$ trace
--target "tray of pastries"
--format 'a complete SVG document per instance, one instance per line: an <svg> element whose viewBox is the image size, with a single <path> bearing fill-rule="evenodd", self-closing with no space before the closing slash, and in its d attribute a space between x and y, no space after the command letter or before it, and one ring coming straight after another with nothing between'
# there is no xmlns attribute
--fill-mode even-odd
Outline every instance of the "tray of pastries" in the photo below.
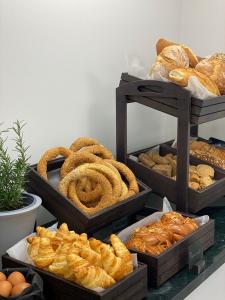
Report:
<svg viewBox="0 0 225 300"><path fill-rule="evenodd" d="M37 271L43 278L45 295L51 299L72 299L76 298L83 299L110 299L118 297L118 299L141 299L146 295L147 289L147 267L142 264L138 264L136 257L131 253L117 235L113 234L110 237L110 245L94 238L88 238L86 233L79 234L69 229L65 222L57 228L36 227L36 233L21 241L7 251L9 255L3 258L3 266L7 261L7 265L25 265L30 267ZM128 288L130 292L126 294Z"/></svg>
<svg viewBox="0 0 225 300"><path fill-rule="evenodd" d="M155 287L159 286L181 269L188 263L188 254L190 246L197 242L199 247L204 251L214 244L214 222L206 216L196 218L195 216L180 213L173 211L168 212L157 212L130 226L118 234L129 250L138 254L138 259L148 265L149 277L150 285Z"/></svg>
<svg viewBox="0 0 225 300"><path fill-rule="evenodd" d="M92 232L115 220L133 213L141 209L145 204L151 189L137 179L132 171L125 165L115 160L111 151L92 138L81 137L75 140L69 148L63 147L58 147L47 150L41 157L39 161L36 165L31 166L28 176L27 189L41 197L44 208L45 207L62 222L66 221L70 227L79 232Z"/></svg>
<svg viewBox="0 0 225 300"><path fill-rule="evenodd" d="M171 202L176 202L176 149L167 144L160 144L156 151L154 147L156 146L134 152L129 154L127 162L128 165L140 179L152 188L153 192L157 193L161 196L166 196ZM196 157L192 156L190 157L189 174L189 192L188 207L190 212L196 212L209 205L225 194L225 174L221 169L214 165L210 164Z"/></svg>

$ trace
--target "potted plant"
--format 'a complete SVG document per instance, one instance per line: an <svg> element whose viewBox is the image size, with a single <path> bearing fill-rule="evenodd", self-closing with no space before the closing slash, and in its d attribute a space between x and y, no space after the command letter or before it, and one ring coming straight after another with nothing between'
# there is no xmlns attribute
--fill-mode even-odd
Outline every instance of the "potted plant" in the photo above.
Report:
<svg viewBox="0 0 225 300"><path fill-rule="evenodd" d="M18 241L33 232L38 207L41 205L41 199L37 196L25 192L24 190L26 182L26 177L29 165L28 162L29 158L27 154L28 147L24 146L23 135L23 129L26 124L22 121L15 121L12 127L5 130L0 130L0 256L10 247ZM13 138L14 148L10 156L7 145L8 135L13 134Z"/></svg>

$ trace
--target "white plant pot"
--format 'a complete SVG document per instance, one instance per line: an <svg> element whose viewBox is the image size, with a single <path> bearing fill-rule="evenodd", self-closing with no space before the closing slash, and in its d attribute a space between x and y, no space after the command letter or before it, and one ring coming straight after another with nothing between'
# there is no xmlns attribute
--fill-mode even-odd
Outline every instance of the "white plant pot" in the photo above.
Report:
<svg viewBox="0 0 225 300"><path fill-rule="evenodd" d="M32 194L24 193L24 196L27 201L30 202L27 206L20 209L4 212L0 212L0 258L6 251L6 250L25 237L33 232L37 213L37 209L41 206L41 198L37 196Z"/></svg>

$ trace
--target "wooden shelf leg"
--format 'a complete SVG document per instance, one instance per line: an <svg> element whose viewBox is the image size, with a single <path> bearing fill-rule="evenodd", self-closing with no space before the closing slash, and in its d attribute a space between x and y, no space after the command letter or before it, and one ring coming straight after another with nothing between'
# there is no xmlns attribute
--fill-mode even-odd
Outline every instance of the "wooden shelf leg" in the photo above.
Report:
<svg viewBox="0 0 225 300"><path fill-rule="evenodd" d="M118 93L118 89L117 88L116 103L116 152L117 160L121 162L126 163L127 159L127 103L126 98L125 96Z"/></svg>
<svg viewBox="0 0 225 300"><path fill-rule="evenodd" d="M176 199L176 210L182 211L184 212L188 212L188 201L189 197L188 193L189 171L189 148L190 126L190 99L179 99L179 111L177 131L177 164L176 187L177 194Z"/></svg>
<svg viewBox="0 0 225 300"><path fill-rule="evenodd" d="M191 126L190 132L190 136L193 137L198 137L198 125L193 125L195 126Z"/></svg>

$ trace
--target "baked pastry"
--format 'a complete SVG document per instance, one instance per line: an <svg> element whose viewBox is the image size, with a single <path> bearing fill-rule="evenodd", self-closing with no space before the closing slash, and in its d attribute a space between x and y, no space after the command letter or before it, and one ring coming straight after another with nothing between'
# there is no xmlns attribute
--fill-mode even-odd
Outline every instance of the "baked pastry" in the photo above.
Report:
<svg viewBox="0 0 225 300"><path fill-rule="evenodd" d="M197 172L200 177L203 177L208 176L212 178L214 177L214 169L210 166L204 164L200 164L198 165L197 166Z"/></svg>
<svg viewBox="0 0 225 300"><path fill-rule="evenodd" d="M213 181L212 178L209 176L204 176L206 177L201 177L199 183L202 189L203 188L204 188L214 183L214 179Z"/></svg>
<svg viewBox="0 0 225 300"><path fill-rule="evenodd" d="M163 39L162 38L158 40L156 44L156 51L158 56L162 51L165 48L169 46L176 45L178 45L182 47L186 53L189 59L189 63L190 67L195 67L198 62L199 61L197 57L191 49L185 45L176 43L165 39Z"/></svg>
<svg viewBox="0 0 225 300"><path fill-rule="evenodd" d="M128 248L136 250L136 251L146 253L155 256L160 254L167 249L173 245L173 244L198 228L198 224L192 219L183 217L181 214L172 211L165 214L161 217L161 220L135 229L130 238L127 242L126 245Z"/></svg>
<svg viewBox="0 0 225 300"><path fill-rule="evenodd" d="M156 165L151 169L155 171L156 171L156 172L168 177L171 177L172 173L172 166L170 165L158 164Z"/></svg>
<svg viewBox="0 0 225 300"><path fill-rule="evenodd" d="M54 261L56 254L51 245L51 243L50 239L46 238L40 238L40 242L37 255L34 259L35 265L40 268L46 268Z"/></svg>
<svg viewBox="0 0 225 300"><path fill-rule="evenodd" d="M218 167L224 170L225 170L225 160L222 160L216 157L209 153L203 152L205 151L195 150L190 150L190 154L202 160Z"/></svg>
<svg viewBox="0 0 225 300"><path fill-rule="evenodd" d="M93 250L90 248L83 246L80 249L80 256L84 259L88 261L91 265L102 267L102 260L101 255L97 253Z"/></svg>
<svg viewBox="0 0 225 300"><path fill-rule="evenodd" d="M211 147L212 146L207 143L202 141L192 140L191 142L190 140L189 146L190 150L200 150L206 152L208 152L210 149Z"/></svg>
<svg viewBox="0 0 225 300"><path fill-rule="evenodd" d="M200 61L196 66L196 70L206 75L212 80L216 83L222 95L225 94L225 54L221 53L217 53L207 58L206 58Z"/></svg>
<svg viewBox="0 0 225 300"><path fill-rule="evenodd" d="M209 77L202 73L194 69L188 68L176 68L178 69L173 69L169 74L169 79L173 82L183 87L189 86L188 85L188 81L191 76L196 77L201 84L210 92L215 95L219 96L220 94L218 87L215 82L210 79Z"/></svg>
<svg viewBox="0 0 225 300"><path fill-rule="evenodd" d="M74 275L73 280L77 283L87 288L95 288L99 287L103 288L107 288L115 284L115 280L102 269L103 268L93 266L89 266L87 267L80 267L74 270L73 277Z"/></svg>
<svg viewBox="0 0 225 300"><path fill-rule="evenodd" d="M219 167L223 169L225 169L225 150L221 148L217 147L214 146L202 141L198 141L196 140L190 142L190 154L208 162Z"/></svg>
<svg viewBox="0 0 225 300"><path fill-rule="evenodd" d="M151 159L157 164L169 164L169 160L165 157L158 154L160 153L156 151L150 151L146 153L150 158Z"/></svg>
<svg viewBox="0 0 225 300"><path fill-rule="evenodd" d="M169 72L177 68L188 68L189 66L189 59L186 53L182 47L175 45L165 47L162 51L157 57L156 62L153 66L150 71L150 76L154 79L158 79L162 78L169 79Z"/></svg>
<svg viewBox="0 0 225 300"><path fill-rule="evenodd" d="M141 153L138 157L138 160L144 164L146 166L150 168L152 168L156 163L152 160L150 156L145 153Z"/></svg>

